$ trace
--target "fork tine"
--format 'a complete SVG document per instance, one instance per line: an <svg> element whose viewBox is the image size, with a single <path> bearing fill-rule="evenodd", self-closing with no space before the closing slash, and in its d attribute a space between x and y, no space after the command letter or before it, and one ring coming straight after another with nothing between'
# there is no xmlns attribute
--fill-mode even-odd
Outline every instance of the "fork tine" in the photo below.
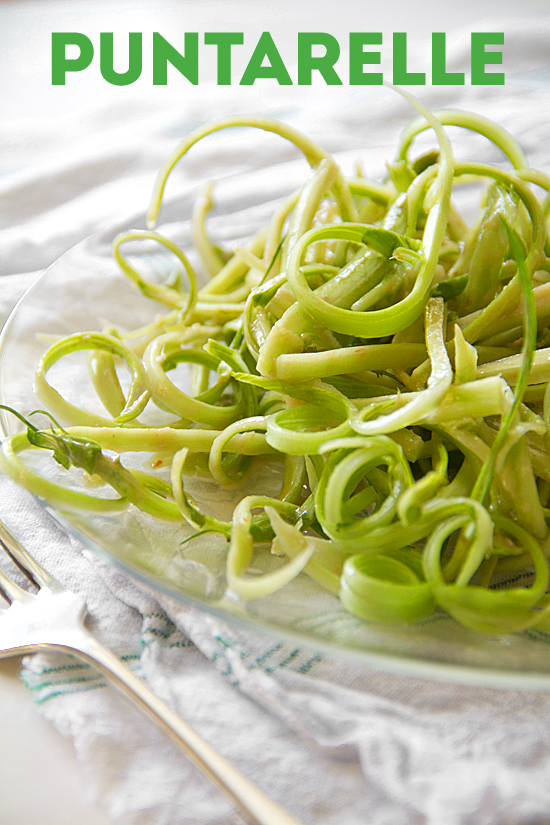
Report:
<svg viewBox="0 0 550 825"><path fill-rule="evenodd" d="M37 562L31 556L12 534L0 519L0 544L14 563L19 569L28 579L33 584L37 587L47 587L53 589L60 589L61 584Z"/></svg>
<svg viewBox="0 0 550 825"><path fill-rule="evenodd" d="M14 582L0 569L0 594L10 606L15 601L24 601L33 597L29 593Z"/></svg>

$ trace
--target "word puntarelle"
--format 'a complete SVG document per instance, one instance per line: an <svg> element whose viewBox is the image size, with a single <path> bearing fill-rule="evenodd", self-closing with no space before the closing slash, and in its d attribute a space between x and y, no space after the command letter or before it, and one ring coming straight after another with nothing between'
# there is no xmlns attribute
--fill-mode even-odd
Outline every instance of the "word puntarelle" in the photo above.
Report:
<svg viewBox="0 0 550 825"><path fill-rule="evenodd" d="M246 53L247 64L237 78L232 65L236 56L241 62L245 38L243 32L206 32L202 39L197 32L184 33L182 52L157 32L152 33L152 62L150 73L153 85L168 85L169 74L174 81L180 75L193 85L199 85L199 75L215 64L217 85L252 85L259 80L273 80L280 85L310 85L319 78L327 85L381 85L384 81L383 71L370 71L367 67L380 65L390 59L382 32L351 32L343 56L340 43L333 34L322 32L297 32L297 53L292 55L292 72L288 69L271 34L266 30L260 36L251 52ZM448 71L446 32L433 32L431 36L431 53L427 53L423 65L414 68L430 68L431 72L411 70L406 32L393 32L391 51L392 83L399 85L429 85L458 86L467 84L466 72ZM52 37L51 64L52 85L66 85L67 73L82 72L90 67L95 57L95 49L91 38L81 32L53 32ZM115 71L115 53L113 32L102 32L99 38L99 63L101 75L106 82L119 86L131 85L141 77L143 72L144 36L139 32L129 32L127 54L117 54L117 64L127 59L127 71ZM505 85L505 73L486 69L491 65L501 65L503 61L502 51L486 48L504 45L504 34L500 32L472 32L470 55L470 85ZM77 52L76 56L68 56L68 47Z"/></svg>

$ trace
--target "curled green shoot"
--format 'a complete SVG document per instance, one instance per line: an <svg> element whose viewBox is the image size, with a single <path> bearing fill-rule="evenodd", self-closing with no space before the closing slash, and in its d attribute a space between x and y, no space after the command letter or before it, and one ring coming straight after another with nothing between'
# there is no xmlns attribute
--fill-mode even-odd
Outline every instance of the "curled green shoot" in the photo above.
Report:
<svg viewBox="0 0 550 825"><path fill-rule="evenodd" d="M227 539L226 590L241 602L266 598L304 573L335 597L358 619L369 622L415 623L439 609L472 631L495 634L550 627L549 571L546 551L550 506L549 436L550 412L550 244L547 231L550 176L529 168L522 150L508 132L483 116L449 109L433 114L406 92L400 92L421 114L404 130L385 182L346 177L330 154L292 127L264 117L235 117L209 124L191 133L169 156L156 182L148 215L151 231L123 233L114 242L115 261L144 294L172 310L136 331L77 332L49 346L36 369L36 391L56 424L42 430L16 412L25 429L2 442L0 470L60 509L113 513L133 506L155 518L181 523L181 543L215 532ZM210 280L199 287L185 251L153 230L170 172L198 141L226 128L254 127L288 139L303 153L311 168L302 185L279 202L270 220L227 255L208 234L205 222L212 207L211 184L201 191L192 215L194 245ZM63 397L53 385L67 355L86 351L90 379L107 414L100 415ZM448 125L483 135L505 154L513 170L473 160L455 162ZM162 257L178 259L175 277L147 280L121 248L132 239L160 244ZM469 228L452 201L455 186L474 179L487 189L478 220ZM205 513L193 491L196 477L205 477L236 502L232 518ZM67 484L41 477L26 458L29 450L52 454ZM259 488L258 464L268 461L277 466L277 494ZM429 128L436 135L434 148L414 160L409 155L414 137ZM124 453L141 453L151 472L126 468ZM533 576L530 587L499 586L517 573ZM532 186L542 188L542 203Z"/></svg>

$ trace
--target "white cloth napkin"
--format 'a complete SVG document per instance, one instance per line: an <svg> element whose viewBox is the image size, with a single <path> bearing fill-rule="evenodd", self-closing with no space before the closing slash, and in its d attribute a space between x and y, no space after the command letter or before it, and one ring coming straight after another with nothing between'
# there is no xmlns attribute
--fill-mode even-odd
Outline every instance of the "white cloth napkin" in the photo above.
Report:
<svg viewBox="0 0 550 825"><path fill-rule="evenodd" d="M550 820L550 696L438 684L377 671L242 631L162 596L153 598L64 532L31 496L0 478L0 516L40 561L69 587L87 598L90 629L236 766L307 825L542 825ZM362 152L367 174L381 171L369 168L370 158L378 159L389 129L394 132L412 115L406 104L382 89L294 89L267 100L254 90L203 89L183 105L161 108L152 99L130 102L125 107L96 109L67 123L14 124L0 127L0 151L12 168L0 180L0 321L4 319L34 275L76 241L112 221L144 208L157 168L180 136L203 121L235 111L268 111L301 127L332 151L346 151L348 159L370 144L374 153ZM93 794L117 824L129 825L229 825L236 816L224 798L193 769L179 750L130 706L90 668L64 656L42 655L27 659L23 677L43 714L63 733L71 737ZM465 106L508 123L527 151L532 164L549 171L550 98L548 94L546 24L537 32L517 30L506 42L507 63L516 82L505 87L419 89L420 97L433 106ZM268 157L257 134L215 136L196 151L194 162L176 173L173 191L195 181L263 165ZM458 43L448 63L450 72L467 67L467 43ZM290 157L290 149L282 143L269 147L269 161ZM480 157L494 157L480 140ZM40 148L33 138L40 128Z"/></svg>

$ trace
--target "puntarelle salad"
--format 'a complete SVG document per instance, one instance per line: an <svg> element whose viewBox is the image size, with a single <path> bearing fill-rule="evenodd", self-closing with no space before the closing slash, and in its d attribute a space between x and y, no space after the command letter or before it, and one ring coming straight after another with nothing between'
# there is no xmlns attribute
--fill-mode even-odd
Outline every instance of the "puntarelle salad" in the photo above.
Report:
<svg viewBox="0 0 550 825"><path fill-rule="evenodd" d="M85 331L54 341L36 367L36 390L53 422L42 430L19 414L27 429L3 440L0 469L40 497L63 509L115 512L131 505L157 518L182 523L182 540L211 531L227 537L227 588L245 601L267 597L303 572L336 595L353 615L371 622L413 623L440 609L473 630L499 634L536 626L550 629L548 521L550 517L550 245L546 229L550 200L550 175L531 169L514 137L486 117L457 110L432 113L404 92L420 113L404 130L383 184L358 175L348 180L330 154L292 127L264 117L233 117L191 132L167 160L157 179L148 215L150 230L121 233L112 248L119 266L145 295L168 308L148 326L137 330ZM277 207L266 227L230 253L211 242L205 223L213 202L208 188L198 198L192 215L193 241L210 279L201 288L183 249L154 230L168 175L196 142L221 129L248 126L281 135L301 150L312 168L302 187ZM100 416L69 402L48 382L49 369L71 352L88 350L90 378L107 414ZM23 462L20 452L46 448L59 464L114 489L116 497L103 498L46 480ZM243 493L229 522L204 512L186 489L187 477L199 471ZM147 280L125 254L125 243L138 239L158 242L179 259L178 273L165 284ZM456 161L445 125L459 126L485 136L503 152L503 165ZM246 481L253 463L268 459L284 465L279 496L246 495ZM479 218L468 227L452 201L454 186L473 179L485 183ZM124 465L124 454L138 451L162 457L171 479ZM250 570L255 551L286 557L274 570L257 576ZM413 138L428 128L436 134L436 148L412 159ZM147 424L141 415L152 404L171 415L163 427ZM187 392L169 377L178 364L189 365ZM123 391L121 364L129 371L129 387Z"/></svg>

